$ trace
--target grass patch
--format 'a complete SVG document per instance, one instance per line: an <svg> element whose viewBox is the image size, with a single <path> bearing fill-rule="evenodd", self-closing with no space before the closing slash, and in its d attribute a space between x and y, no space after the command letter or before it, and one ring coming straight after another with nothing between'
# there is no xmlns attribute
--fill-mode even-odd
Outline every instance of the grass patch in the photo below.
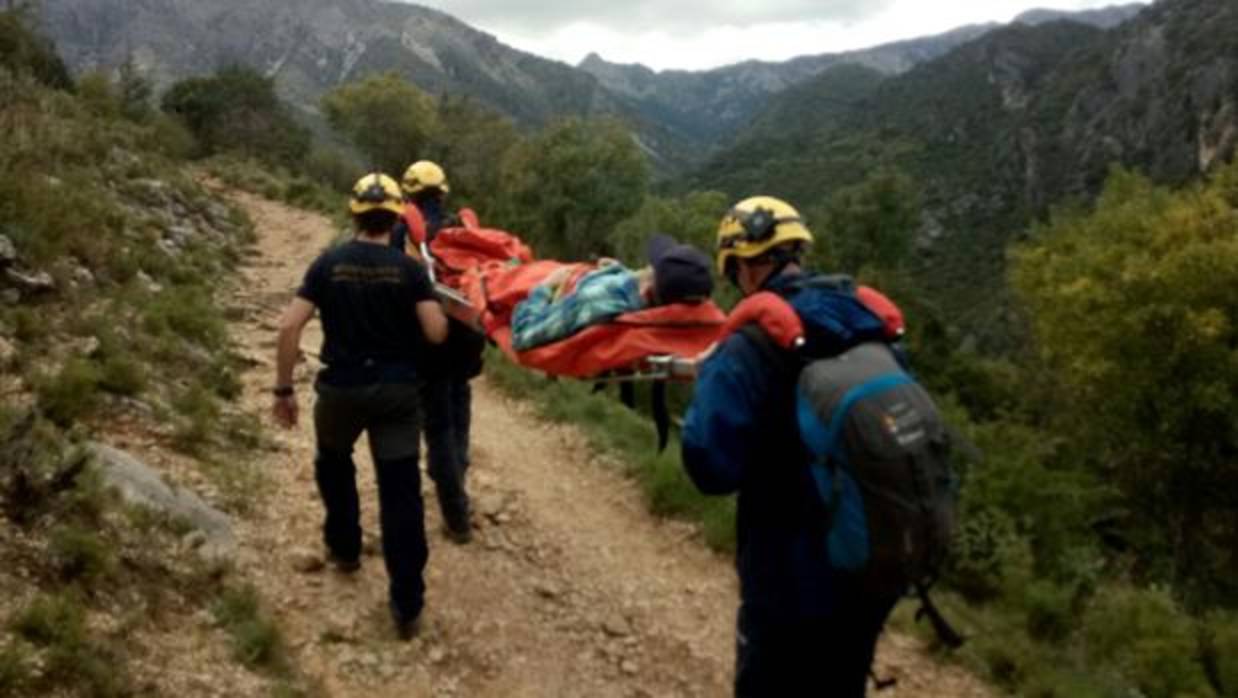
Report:
<svg viewBox="0 0 1238 698"><path fill-rule="evenodd" d="M593 393L590 385L585 382L568 380L551 380L515 365L493 351L487 364L487 376L496 386L515 397L531 399L543 417L580 427L596 451L619 456L628 472L640 483L654 513L699 522L709 546L722 551L733 551L735 547L735 501L733 497L706 497L697 491L680 464L679 441L674 436L663 453L658 453L654 426L649 418L625 407L611 395Z"/></svg>
<svg viewBox="0 0 1238 698"><path fill-rule="evenodd" d="M34 386L39 403L45 416L57 425L64 427L69 426L94 409L98 403L98 396L102 373L97 364L86 359L72 358L62 365L56 373L36 378Z"/></svg>
<svg viewBox="0 0 1238 698"><path fill-rule="evenodd" d="M211 610L218 623L228 632L232 640L235 658L251 669L264 671L277 676L288 675L290 671L284 640L277 626L264 613L259 595L252 586L226 590L215 603Z"/></svg>
<svg viewBox="0 0 1238 698"><path fill-rule="evenodd" d="M24 690L32 683L33 679L29 653L23 646L15 642L11 642L0 648L0 695L15 695Z"/></svg>
<svg viewBox="0 0 1238 698"><path fill-rule="evenodd" d="M51 537L49 549L53 563L63 580L78 582L89 585L112 574L115 569L116 561L109 546L97 532L74 525L66 525L54 531Z"/></svg>
<svg viewBox="0 0 1238 698"><path fill-rule="evenodd" d="M120 659L110 651L107 644L98 642L89 636L85 623L86 610L81 601L67 592L54 595L43 595L36 598L16 616L11 625L14 632L39 650L45 668L35 687L49 693L58 688L66 688L93 698L111 698L133 694L133 690L128 673Z"/></svg>

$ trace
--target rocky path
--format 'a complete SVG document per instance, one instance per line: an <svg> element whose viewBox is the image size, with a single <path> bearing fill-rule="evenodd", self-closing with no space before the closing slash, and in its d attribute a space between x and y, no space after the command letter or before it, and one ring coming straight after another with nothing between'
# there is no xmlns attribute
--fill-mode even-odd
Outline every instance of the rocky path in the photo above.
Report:
<svg viewBox="0 0 1238 698"><path fill-rule="evenodd" d="M320 509L312 476L313 435L306 416L313 396L309 382L317 365L311 357L297 372L304 419L295 431L267 430L278 446L258 457L274 486L261 508L240 525L242 572L250 576L273 606L299 666L331 696L609 698L729 695L736 591L731 562L708 551L689 525L659 520L648 514L636 486L589 449L573 429L539 421L528 407L497 392L482 380L475 383L474 462L470 485L476 504L479 529L472 544L456 547L443 537L432 494L425 479L431 550L426 618L421 635L409 644L395 641L386 610L386 577L377 548L377 505L367 448L357 448L368 550L361 573L348 577L322 567L319 540ZM326 219L244 194L236 195L256 224L260 241L234 302L249 312L234 332L256 367L245 376L247 409L265 415L273 372L275 322L307 264L337 233ZM902 678L889 696L981 696L989 694L962 672L933 664L909 638L895 637L883 642L880 670ZM313 358L321 337L313 322L303 348Z"/></svg>

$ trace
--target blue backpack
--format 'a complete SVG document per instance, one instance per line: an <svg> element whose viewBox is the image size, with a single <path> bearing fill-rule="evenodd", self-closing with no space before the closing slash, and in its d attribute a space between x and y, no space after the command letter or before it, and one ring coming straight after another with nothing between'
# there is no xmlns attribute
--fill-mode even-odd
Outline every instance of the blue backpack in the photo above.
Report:
<svg viewBox="0 0 1238 698"><path fill-rule="evenodd" d="M812 478L825 509L824 542L832 567L858 576L866 590L887 595L916 591L923 603L919 617L927 616L945 644L958 647L963 640L945 621L927 595L949 552L956 512L958 483L950 463L950 433L931 397L905 368L900 348L881 337L880 320L857 301L850 280L843 277L817 277L793 286L792 293L815 286L819 293L795 302L803 310L806 303L815 323L806 324L806 350L795 352L779 349L755 325L744 329L765 351L782 354L777 360L795 381L795 411L802 440L813 457ZM813 340L814 327L822 336Z"/></svg>

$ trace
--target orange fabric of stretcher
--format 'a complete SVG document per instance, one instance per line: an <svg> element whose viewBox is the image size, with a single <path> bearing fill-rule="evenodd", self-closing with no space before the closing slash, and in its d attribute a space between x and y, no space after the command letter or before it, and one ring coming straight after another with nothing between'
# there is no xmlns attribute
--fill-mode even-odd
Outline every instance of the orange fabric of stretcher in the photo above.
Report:
<svg viewBox="0 0 1238 698"><path fill-rule="evenodd" d="M608 323L591 326L563 340L522 352L511 349L511 325L501 326L490 336L508 355L521 365L555 375L579 378L593 378L609 372L633 368L651 356L668 355L689 358L694 357L706 350L716 341L726 320L725 315L712 301L698 304L672 304L623 315Z"/></svg>

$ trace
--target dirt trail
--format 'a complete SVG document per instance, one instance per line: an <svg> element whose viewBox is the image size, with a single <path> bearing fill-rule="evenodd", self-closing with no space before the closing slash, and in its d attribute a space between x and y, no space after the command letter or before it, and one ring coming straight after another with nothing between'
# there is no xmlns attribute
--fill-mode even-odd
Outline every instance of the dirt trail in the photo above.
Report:
<svg viewBox="0 0 1238 698"><path fill-rule="evenodd" d="M474 461L470 484L481 526L473 544L454 546L443 537L428 479L424 479L431 547L426 618L421 636L409 644L395 641L386 611L386 576L375 546L377 506L368 450L359 444L357 456L368 550L361 573L349 578L332 571L302 572L319 552L320 509L312 476L313 435L305 416L313 399L309 381L316 366L312 359L297 372L303 417L301 427L290 432L268 429L278 447L257 457L275 485L260 511L241 524L243 572L253 578L274 607L300 667L334 696L446 696L511 698L729 696L736 589L731 562L708 551L689 525L659 520L647 513L637 487L590 453L576 430L539 421L524 404L507 398L481 380L475 382ZM265 415L273 372L274 323L308 263L336 234L326 219L241 193L234 197L252 216L259 234L258 255L248 266L234 302L249 312L234 332L256 367L245 376L247 409ZM989 694L962 672L933 664L908 637L884 641L878 667L901 678L889 696L983 696ZM315 355L320 337L316 321L307 332L303 348Z"/></svg>

